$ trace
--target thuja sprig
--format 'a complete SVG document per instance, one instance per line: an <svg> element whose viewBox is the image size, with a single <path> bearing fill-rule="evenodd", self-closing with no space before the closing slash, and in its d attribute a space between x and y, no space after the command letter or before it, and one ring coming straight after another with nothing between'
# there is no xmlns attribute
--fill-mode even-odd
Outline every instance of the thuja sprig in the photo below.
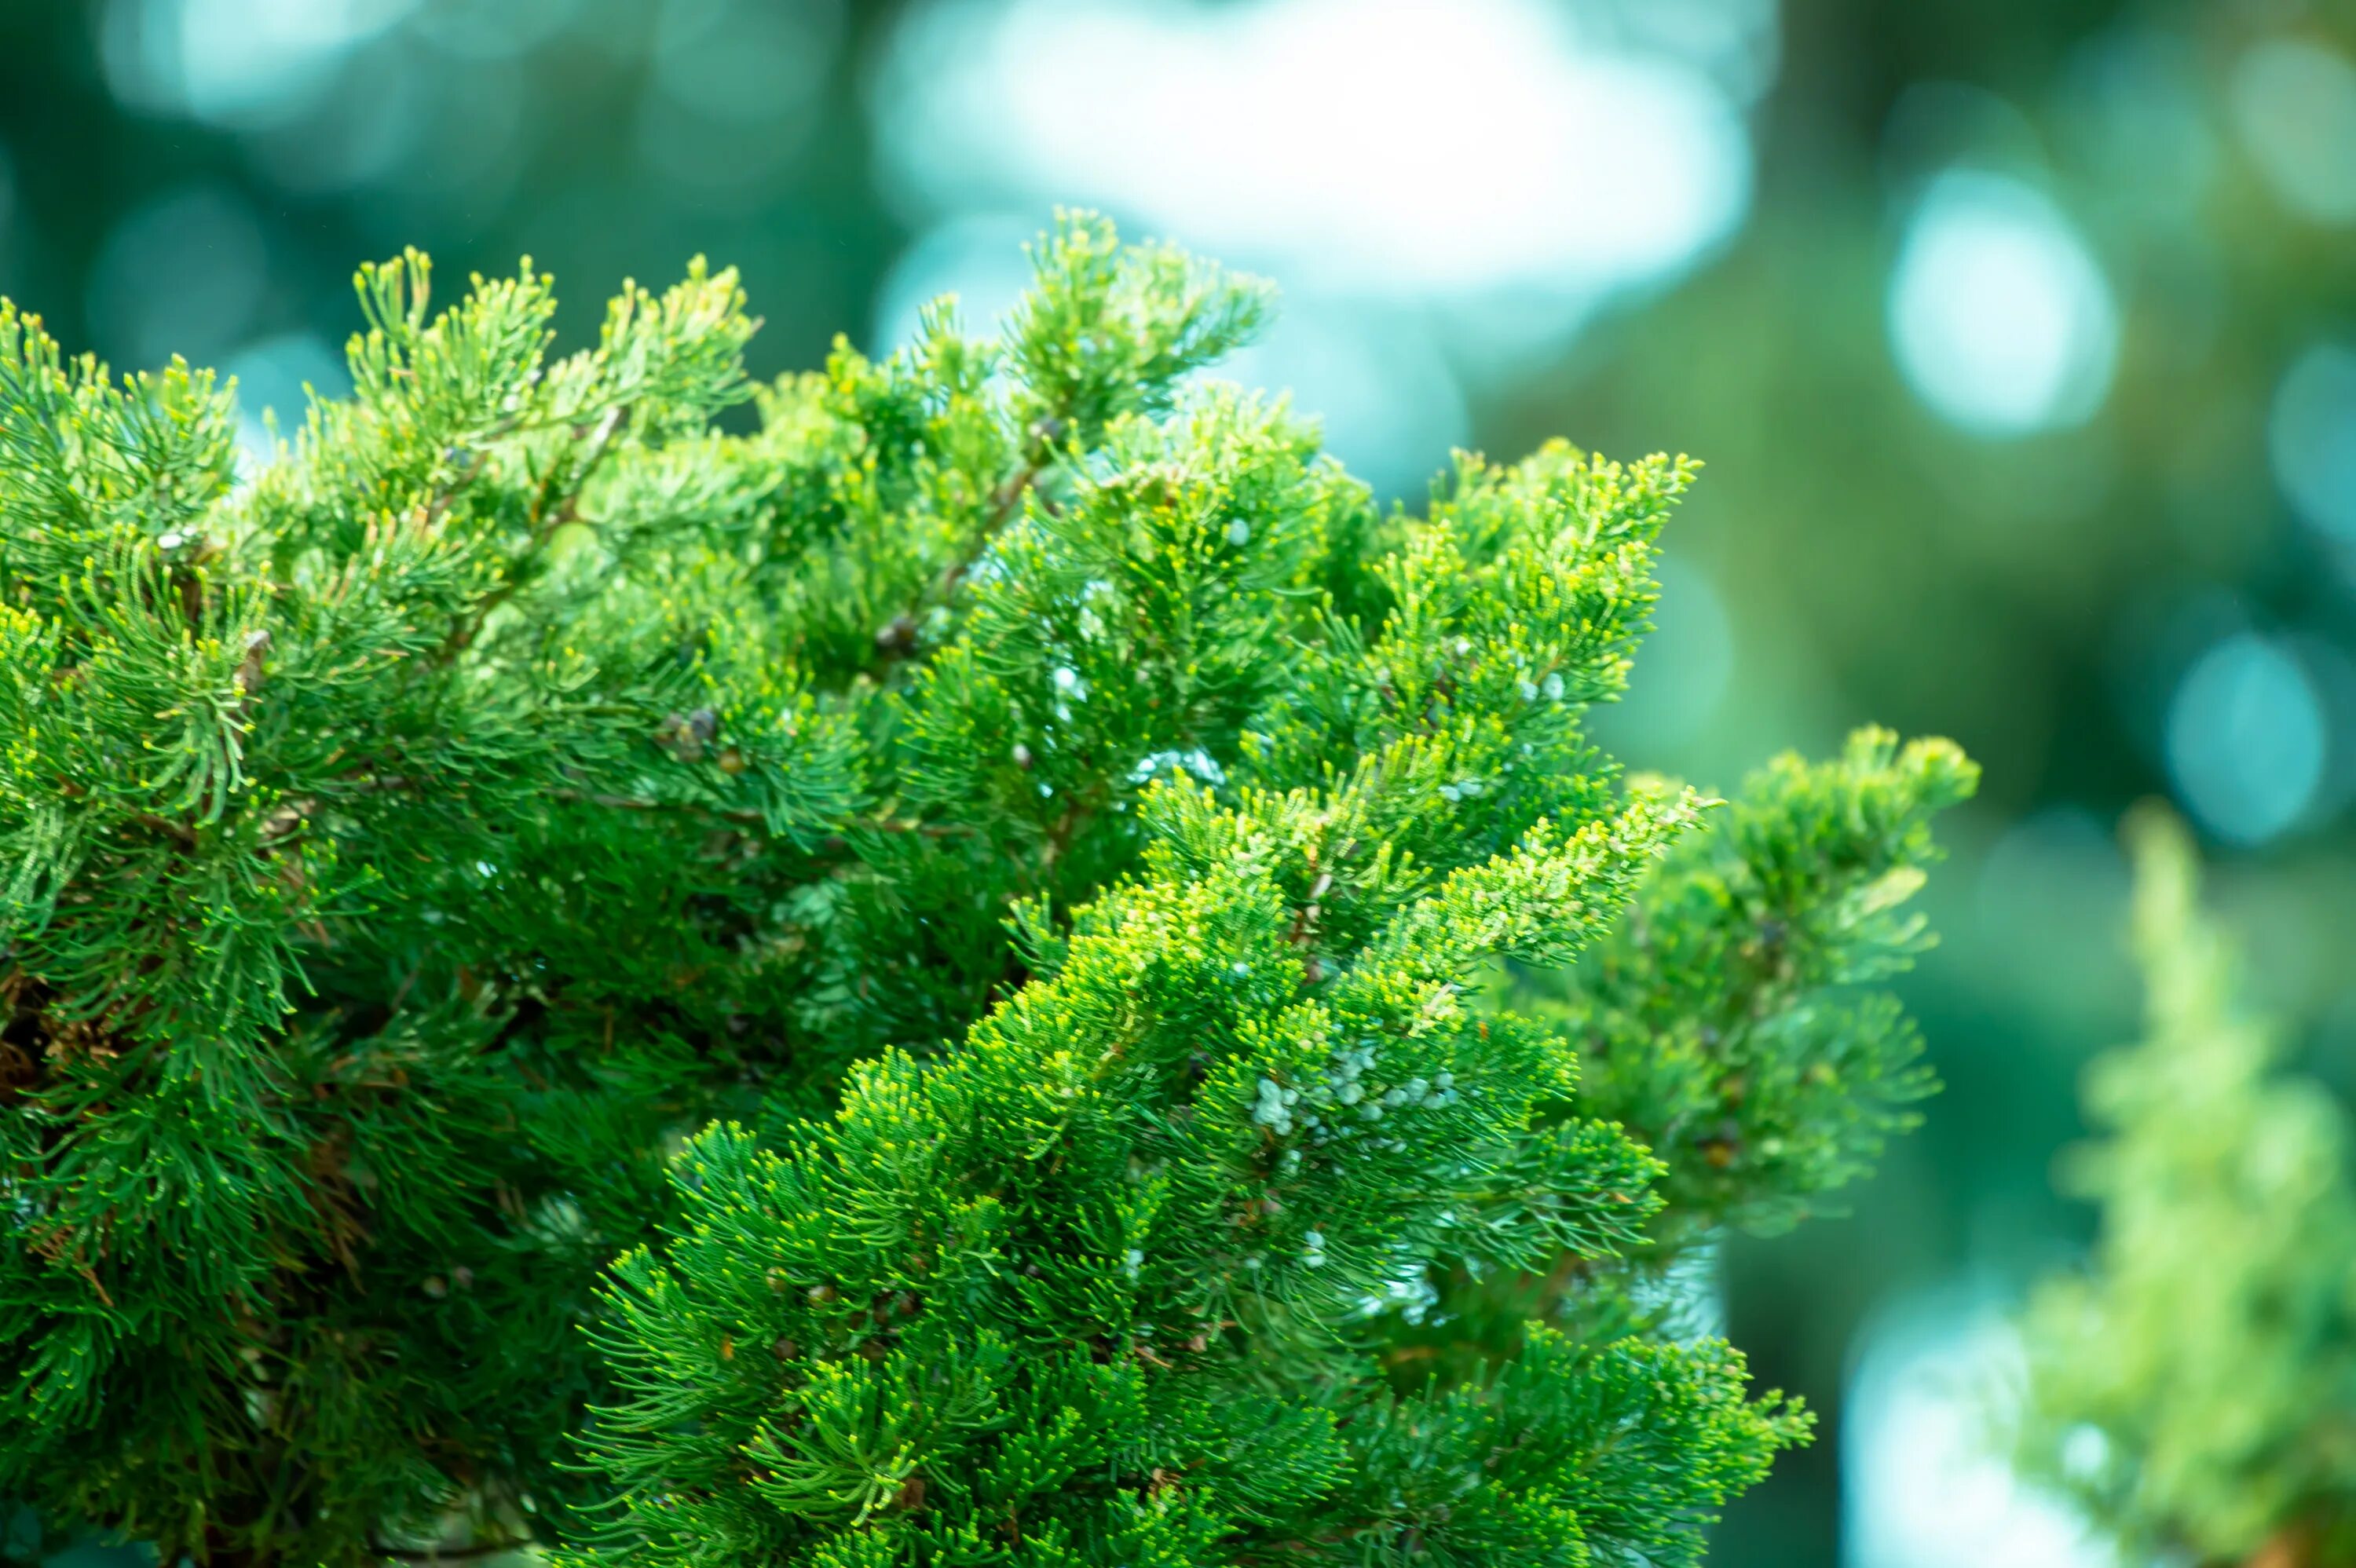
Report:
<svg viewBox="0 0 2356 1568"><path fill-rule="evenodd" d="M349 398L315 398L291 443L241 459L233 389L181 366L123 381L0 306L0 1495L208 1563L346 1563L533 1540L605 1559L701 1562L1689 1561L1712 1512L1806 1426L1717 1342L1682 1342L1630 1302L1655 1260L1730 1224L1790 1215L1863 1166L1921 1081L1894 1016L1827 998L1919 944L1897 909L1930 855L1924 818L1969 787L1952 749L1868 736L1826 768L1785 764L1736 807L1622 775L1582 735L1582 712L1619 693L1653 605L1656 537L1696 472L1684 459L1615 464L1556 443L1514 465L1464 457L1425 514L1383 510L1289 408L1200 374L1264 323L1266 286L1074 216L1041 240L1033 290L995 338L932 306L909 347L753 386L737 281L698 263L670 290L624 289L593 347L557 355L550 282L529 265L437 306L420 255L362 270ZM1717 1163L1691 1104L1748 1104L1742 1158ZM1643 1039L1737 1040L1647 1076Z"/></svg>

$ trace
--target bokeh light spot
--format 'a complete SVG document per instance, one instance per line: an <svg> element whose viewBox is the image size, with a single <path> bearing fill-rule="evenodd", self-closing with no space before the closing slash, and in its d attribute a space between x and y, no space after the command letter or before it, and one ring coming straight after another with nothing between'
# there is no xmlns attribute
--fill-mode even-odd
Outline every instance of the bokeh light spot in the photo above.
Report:
<svg viewBox="0 0 2356 1568"><path fill-rule="evenodd" d="M337 66L352 49L400 22L413 9L417 0L111 0L103 16L102 40L109 85L123 101L142 108L180 114L212 124L249 129L284 123L310 109L332 86Z"/></svg>
<svg viewBox="0 0 2356 1568"><path fill-rule="evenodd" d="M1044 224L1002 213L972 213L937 225L918 237L894 262L878 290L873 346L879 355L915 342L922 309L943 295L954 295L962 330L976 336L993 335L1003 326L1004 317L1031 282L1032 268L1024 248L1035 240Z"/></svg>
<svg viewBox="0 0 2356 1568"><path fill-rule="evenodd" d="M1385 499L1419 494L1456 448L1471 440L1471 417L1462 385L1432 329L1414 313L1342 304L1313 297L1288 300L1264 337L1205 372L1207 377L1289 396L1295 411L1316 421L1329 449ZM979 335L996 332L1032 278L1023 246L1035 240L1044 222L990 212L957 219L928 230L904 252L879 291L873 342L882 352L914 341L922 307L943 294L955 294L964 330Z"/></svg>
<svg viewBox="0 0 2356 1568"><path fill-rule="evenodd" d="M2131 27L2102 33L2079 47L2068 69L2055 116L2071 164L2086 171L2078 198L2126 221L2182 230L2200 222L2220 160L2200 58L2180 37L2157 28Z"/></svg>
<svg viewBox="0 0 2356 1568"><path fill-rule="evenodd" d="M254 341L235 351L220 368L223 377L236 382L240 484L250 483L276 455L280 442L292 442L305 422L311 391L325 399L346 397L352 391L348 364L318 335L297 331Z"/></svg>
<svg viewBox="0 0 2356 1568"><path fill-rule="evenodd" d="M2113 945L2128 892L2128 872L2124 855L2112 834L2086 808L2054 805L2028 816L2009 827L1989 850L1981 866L1976 901L1983 932L1990 940L2013 946L2025 955L2048 959L2094 944Z"/></svg>
<svg viewBox="0 0 2356 1568"><path fill-rule="evenodd" d="M1622 51L1580 38L1558 11L1531 0L1261 0L1209 7L1117 0L934 0L901 26L878 78L876 126L887 169L916 204L930 211L1046 199L1094 202L1126 212L1190 245L1282 272L1290 283L1419 297L1569 279L1605 288L1647 280L1681 267L1738 224L1750 199L1749 140L1738 107L1708 71L1672 53Z"/></svg>
<svg viewBox="0 0 2356 1568"><path fill-rule="evenodd" d="M532 151L531 134L542 110L526 78L494 68L455 62L435 69L409 154L371 182L371 200L356 205L385 253L414 240L417 227L426 225L455 240L495 221L516 192Z"/></svg>
<svg viewBox="0 0 2356 1568"><path fill-rule="evenodd" d="M424 126L432 88L426 78L390 49L360 53L346 65L337 90L299 120L247 137L256 165L278 188L297 193L324 193L383 179L411 162Z"/></svg>
<svg viewBox="0 0 2356 1568"><path fill-rule="evenodd" d="M245 335L263 298L267 256L262 232L245 201L225 187L203 184L167 193L128 213L108 235L91 269L86 305L99 351L125 369L157 367L177 351L197 365L207 363Z"/></svg>
<svg viewBox="0 0 2356 1568"><path fill-rule="evenodd" d="M282 430L289 434L302 423L308 407L307 387L327 400L348 396L352 386L346 360L316 333L299 332L275 336L249 344L229 357L220 368L223 373L237 379L240 412L259 421L266 412L274 417Z"/></svg>
<svg viewBox="0 0 2356 1568"><path fill-rule="evenodd" d="M1889 285L1888 325L1898 363L1910 386L1936 413L1971 432L1987 436L2015 436L2083 422L2106 396L2116 362L2117 322L2112 294L2082 237L2051 199L2016 178L1973 170L1953 170L1933 180L1915 208Z"/></svg>
<svg viewBox="0 0 2356 1568"><path fill-rule="evenodd" d="M669 0L659 14L652 58L653 81L658 90L706 119L740 126L769 125L800 112L827 80L840 23L831 7L813 1Z"/></svg>
<svg viewBox="0 0 2356 1568"><path fill-rule="evenodd" d="M2230 104L2235 126L2251 158L2276 195L2295 212L2332 226L2356 223L2356 67L2341 55L2310 41L2275 37L2254 45L2236 63L2230 85Z"/></svg>
<svg viewBox="0 0 2356 1568"><path fill-rule="evenodd" d="M686 205L722 211L752 212L774 198L816 125L819 100L836 50L839 18L831 8L814 0L668 0L656 16L649 92L640 108L637 150L642 162Z"/></svg>
<svg viewBox="0 0 2356 1568"><path fill-rule="evenodd" d="M415 17L412 26L419 36L455 57L476 61L505 60L536 48L568 26L581 7L581 0L498 0L492 4L473 3L469 0L432 0Z"/></svg>
<svg viewBox="0 0 2356 1568"><path fill-rule="evenodd" d="M1416 494L1472 428L1467 390L1553 358L1600 310L1686 273L1740 227L1751 197L1751 146L1744 110L1774 77L1779 52L1775 0L1460 0L1444 7L1419 0L916 0L886 37L868 96L885 194L921 234L878 297L878 339L904 341L926 291L913 281L956 269L991 280L986 292L962 286L970 323L1004 273L958 260L970 233L995 232L1001 215L1077 203L1113 212L1131 234L1155 235L1282 280L1285 295L1269 338L1219 374L1295 393L1297 406L1318 414L1330 448L1386 496Z"/></svg>
<svg viewBox="0 0 2356 1568"><path fill-rule="evenodd" d="M1869 1328L1845 1396L1841 1431L1844 1519L1842 1563L1853 1568L2113 1568L2118 1558L2065 1509L2023 1486L1991 1441L1989 1400L2018 1385L2023 1374L2019 1341L1990 1304L1954 1289L1928 1293L1887 1310Z"/></svg>
<svg viewBox="0 0 2356 1568"><path fill-rule="evenodd" d="M1292 410L1317 421L1326 447L1384 500L1420 496L1454 450L1472 441L1471 417L1459 381L1434 332L1412 314L1354 309L1299 300L1280 314L1265 337L1208 371L1209 376L1289 397Z"/></svg>
<svg viewBox="0 0 2356 1568"><path fill-rule="evenodd" d="M2274 399L2268 427L2269 446L2276 480L2297 512L2313 528L2340 540L2356 544L2356 350L2333 343L2321 343L2306 349L2285 374Z"/></svg>
<svg viewBox="0 0 2356 1568"><path fill-rule="evenodd" d="M2198 658L2179 684L2167 713L2165 748L2169 772L2183 804L2209 832L2228 842L2252 846L2276 837L2297 823L2313 801L2323 777L2328 738L2323 709L2315 688L2294 654L2255 633L2237 633L2222 639Z"/></svg>

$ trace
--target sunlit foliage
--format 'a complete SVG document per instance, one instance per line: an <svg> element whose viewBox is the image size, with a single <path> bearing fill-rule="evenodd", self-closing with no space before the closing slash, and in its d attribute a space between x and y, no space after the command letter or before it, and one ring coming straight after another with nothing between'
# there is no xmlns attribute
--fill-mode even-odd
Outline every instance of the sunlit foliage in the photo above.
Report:
<svg viewBox="0 0 2356 1568"><path fill-rule="evenodd" d="M1954 747L1865 732L1832 763L1777 763L1734 805L1618 770L1582 737L1582 711L1619 694L1653 605L1655 539L1695 468L1547 448L1510 467L1464 457L1425 516L1382 511L1289 407L1199 375L1262 325L1264 286L1075 218L1040 243L1033 287L1000 337L969 336L943 304L910 349L754 387L740 368L752 326L730 272L619 296L594 347L552 357L549 283L528 265L435 312L422 256L362 270L352 382L265 461L239 453L231 390L181 367L119 382L12 310L0 320L0 847L5 847L0 1482L60 1527L96 1526L204 1563L364 1563L434 1543L559 1541L599 1562L1691 1562L1717 1509L1809 1425L1719 1341L1683 1335L1659 1279L1722 1226L1784 1224L1863 1167L1930 1083L1893 1005L1855 988L1912 953L1928 818L1974 781Z"/></svg>

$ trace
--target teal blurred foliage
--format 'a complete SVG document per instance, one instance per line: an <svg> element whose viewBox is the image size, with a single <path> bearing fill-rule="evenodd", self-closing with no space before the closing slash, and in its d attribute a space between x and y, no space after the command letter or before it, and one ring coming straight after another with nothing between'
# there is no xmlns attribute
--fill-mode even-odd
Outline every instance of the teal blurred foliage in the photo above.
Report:
<svg viewBox="0 0 2356 1568"><path fill-rule="evenodd" d="M2196 861L2179 823L2150 810L2130 819L2137 872L2134 934L2147 993L2145 1039L2103 1057L2088 1078L2087 1101L2103 1137L2072 1151L2071 1185L2101 1206L2102 1238L2088 1270L2055 1274L2035 1290L2024 1324L2029 1375L2017 1435L2022 1469L2072 1499L2130 1552L2207 1563L2242 1562L2295 1568L2348 1561L2356 1533L2356 1191L2350 1184L2348 1115L2308 1078L2277 1070L2278 1027L2249 1014L2238 995L2239 955L2199 908Z"/></svg>
<svg viewBox="0 0 2356 1568"><path fill-rule="evenodd" d="M1710 468L1672 534L1660 631L1601 738L1636 766L1731 782L1784 744L1823 755L1861 720L1954 735L1987 770L1980 798L1960 814L1954 869L1924 900L1947 944L1900 982L1946 1090L1839 1219L1726 1250L1727 1309L1762 1380L1803 1393L1837 1432L1844 1371L1876 1303L1961 1273L2019 1282L2082 1247L2091 1221L2051 1186L2051 1156L2080 1131L2074 1082L2092 1051L2133 1031L2137 995L2122 940L2127 877L2110 827L2137 797L2173 795L2206 838L2221 915L2246 938L2253 989L2273 1014L2320 1020L2294 1041L2295 1061L2344 1100L2356 1089L2356 992L2341 936L2356 912L2356 214L2345 63L2356 58L2356 9L2342 0L1789 0L1781 7L1736 0L1551 0L1590 39L1658 38L1722 13L1765 14L1771 45L1743 115L1751 180L1741 210L1697 255L1462 383L1454 436L1509 454L1560 432L1596 451L1694 451ZM568 345L624 275L667 280L696 252L735 266L767 320L747 353L755 377L819 362L842 323L889 322L894 281L965 209L911 197L891 154L907 28L941 7L838 0L0 0L0 291L42 312L63 344L135 368L175 349L240 374L247 403L294 418L305 378L332 389L351 258L423 246L453 274L508 272L524 251L558 278ZM1730 1564L1836 1561L1839 1442L1796 1453L1730 1515L1714 1561ZM1947 300L1956 257L2029 269L2076 327L2072 353L2023 366L1961 313L1914 319L1906 302ZM1027 234L1059 196L1124 210L1119 190L997 191L972 210L1013 209ZM1435 312L1421 329L1440 382L1473 355L1459 318ZM1254 265L1248 247L1173 225L1171 238ZM1400 182L1446 224L1450 193ZM1267 4L1229 0L1200 11L1229 19Z"/></svg>

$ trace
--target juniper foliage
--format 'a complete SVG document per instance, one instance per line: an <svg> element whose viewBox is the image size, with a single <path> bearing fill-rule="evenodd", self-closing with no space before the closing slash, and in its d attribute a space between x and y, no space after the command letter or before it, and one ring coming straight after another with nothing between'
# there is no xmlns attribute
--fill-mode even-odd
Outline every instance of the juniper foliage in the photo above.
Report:
<svg viewBox="0 0 2356 1568"><path fill-rule="evenodd" d="M2199 907L2196 858L2181 826L2155 809L2129 819L2136 870L2133 943L2147 991L2146 1039L2096 1061L2087 1078L2087 1108L2103 1138L2077 1152L2066 1168L2072 1189L2099 1204L2103 1232L2087 1269L2043 1283L2023 1324L2030 1372L2016 1439L2023 1470L2068 1496L2131 1554L2165 1552L2181 1561L2299 1568L2349 1561L2356 1550L2356 1189L2347 1112L2321 1084L2280 1068L2280 1027L2249 1011L2230 939Z"/></svg>
<svg viewBox="0 0 2356 1568"><path fill-rule="evenodd" d="M1581 1046L1587 1107L1633 1128L1667 1163L1662 1189L1672 1222L1700 1234L1728 1225L1770 1234L1826 1208L1825 1196L1869 1170L1889 1137L1917 1125L1910 1106L1936 1090L1918 1034L1893 995L1873 984L1904 969L1929 943L1925 916L1906 908L1936 857L1930 818L1970 794L1976 776L1950 746L1935 742L1901 746L1886 731L1864 731L1832 766L1812 767L1792 755L1776 760L1711 827L1676 846L1638 906L1590 962L1556 985L1563 1022Z"/></svg>
<svg viewBox="0 0 2356 1568"><path fill-rule="evenodd" d="M232 391L182 366L119 382L10 309L0 319L0 702L5 705L0 1296L0 1491L201 1563L365 1563L443 1541L563 1541L578 1561L690 1563L1688 1562L1716 1509L1807 1430L1804 1412L1749 1390L1737 1351L1680 1332L1658 1276L1724 1225L1785 1222L1859 1168L1926 1084L1903 1021L1856 988L1920 944L1901 904L1929 856L1926 819L1971 786L1953 747L1867 733L1830 764L1777 763L1733 806L1619 770L1582 738L1581 711L1618 695L1652 609L1655 542L1692 465L1606 463L1558 443L1511 467L1464 457L1421 517L1381 510L1286 407L1199 376L1263 320L1265 287L1076 217L1041 242L1034 288L995 338L935 307L913 347L755 388L740 368L752 325L729 272L618 298L594 348L552 357L548 282L526 267L434 314L422 256L363 270L350 398L316 399L291 445L241 472Z"/></svg>

